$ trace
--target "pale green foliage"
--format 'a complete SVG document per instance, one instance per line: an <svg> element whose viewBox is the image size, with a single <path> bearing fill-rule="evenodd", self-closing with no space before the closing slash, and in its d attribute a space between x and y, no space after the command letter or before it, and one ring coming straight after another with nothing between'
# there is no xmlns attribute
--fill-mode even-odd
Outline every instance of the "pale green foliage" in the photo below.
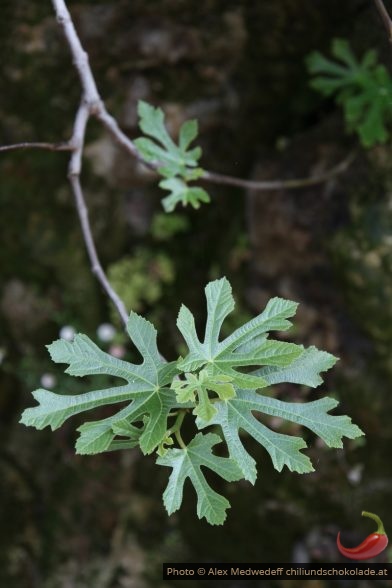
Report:
<svg viewBox="0 0 392 588"><path fill-rule="evenodd" d="M212 447L222 441L218 435L210 433L206 435L198 433L185 449L169 449L164 457L158 457L157 464L172 467L173 471L170 476L168 484L163 496L165 507L170 515L181 507L184 482L188 477L194 486L197 496L197 513L199 518L205 517L210 524L222 524L226 517L226 509L231 507L228 500L213 490L207 482L201 470L201 465L211 469L224 479L228 481L239 480L242 476L238 466L232 459L215 456L212 452Z"/></svg>
<svg viewBox="0 0 392 588"><path fill-rule="evenodd" d="M209 468L227 481L237 480L242 477L254 483L257 474L255 461L248 453L240 436L240 430L254 438L269 454L275 468L280 472L285 465L289 470L301 473L313 471L312 463L305 453L306 443L302 438L273 431L256 417L259 413L308 427L330 447L342 447L342 437L354 439L363 433L347 416L335 416L328 413L337 406L337 401L329 397L307 403L293 403L281 401L256 391L274 383L289 382L315 387L322 382L320 372L327 370L336 362L334 357L313 347L307 349L295 344L269 339L269 331L286 331L291 325L289 319L296 313L297 303L278 298L270 300L263 312L220 341L220 334L224 320L235 307L229 282L224 278L210 283L206 286L207 316L203 341L197 334L193 314L183 305L180 310L177 323L190 351L175 362L167 363L158 355L157 334L152 324L134 313L130 314L127 330L143 360L141 364L134 364L117 359L103 352L86 335L77 335L72 343L60 339L48 347L53 361L68 364L67 373L78 376L103 374L124 380L125 384L77 395L61 395L41 389L32 393L39 405L24 411L21 422L41 429L46 426L56 429L69 417L97 407L127 401L127 405L110 417L80 425L76 449L78 453L89 454L139 445L144 454L158 451L157 464L173 468L163 498L169 515L179 509L182 501L184 482L189 478L197 493L197 515L212 524L221 524L225 519L229 502L210 487L201 468ZM181 435L181 427L184 417L193 413L197 429L214 428L214 433L199 433L186 445ZM211 449L223 440L215 431L221 431L230 457L217 457ZM180 447L172 447L175 439Z"/></svg>
<svg viewBox="0 0 392 588"><path fill-rule="evenodd" d="M302 438L290 436L272 431L258 420L253 414L259 412L300 424L308 428L324 440L329 447L342 447L342 437L355 438L362 434L359 428L346 416L333 416L327 413L339 403L330 397L303 404L285 402L259 394L250 390L237 390L236 397L224 402L219 402L214 405L217 411L210 424L219 424L221 428L229 449L230 455L238 464L245 478L254 484L257 475L255 462L244 448L239 436L239 429L244 430L264 447L270 455L275 468L280 472L285 465L292 471L300 473L305 473L313 471L313 467L309 458L300 451L307 446Z"/></svg>
<svg viewBox="0 0 392 588"><path fill-rule="evenodd" d="M331 52L336 61L327 59L320 52L313 52L308 58L308 70L315 76L311 82L311 86L326 96L335 95L338 103L342 105L347 126L349 130L355 130L359 135L362 144L367 148L379 142L383 143L389 138L389 132L387 126L392 120L392 79L385 67L377 63L377 55L375 51L367 51L360 62L356 59L347 41L342 39L334 39L332 45Z"/></svg>
<svg viewBox="0 0 392 588"><path fill-rule="evenodd" d="M220 342L219 336L223 321L234 308L234 300L232 296L230 284L226 279L213 281L206 287L207 309L207 320L204 341L200 341L196 332L194 317L186 306L182 306L178 318L177 325L190 349L187 356L179 361L178 366L182 371L193 371L207 365L212 374L224 374L230 377L233 384L239 387L256 389L267 386L267 381L262 377L238 371L238 367L243 367L259 365L288 366L303 353L303 347L291 343L269 340L266 333L270 330L287 330L292 324L286 319L294 315L298 304L278 298L272 299L261 314L234 331L230 336Z"/></svg>
<svg viewBox="0 0 392 588"><path fill-rule="evenodd" d="M316 387L323 383L320 373L329 370L336 362L336 358L327 352L320 351L316 348L312 346L304 350L302 354L288 366L284 367L271 366L267 366L253 372L256 375L261 375L268 385L286 382L305 385L311 387Z"/></svg>
<svg viewBox="0 0 392 588"><path fill-rule="evenodd" d="M198 209L202 203L210 203L210 198L207 192L203 189L199 187L191 187L183 180L177 177L173 177L160 181L159 186L163 189L169 191L170 195L164 198L162 201L163 206L166 212L172 212L180 202L184 206L190 204L193 208Z"/></svg>
<svg viewBox="0 0 392 588"><path fill-rule="evenodd" d="M158 184L161 188L171 193L161 201L166 212L172 212L180 202L184 207L188 204L195 208L199 208L201 203L208 203L210 198L207 192L202 188L189 186L188 182L196 180L203 175L203 170L197 165L202 153L200 146L190 149L190 145L198 135L198 125L196 120L186 121L181 127L179 132L178 145L171 138L165 126L163 111L143 101L139 101L138 105L139 123L140 128L147 137L142 137L135 140L136 147L145 160L159 166L158 170L165 179Z"/></svg>
<svg viewBox="0 0 392 588"><path fill-rule="evenodd" d="M143 137L135 140L138 149L146 160L160 164L160 172L167 177L178 175L185 176L188 172L188 168L197 168L198 162L201 155L201 150L199 146L188 151L190 143L197 137L198 129L198 125L196 120L187 121L182 125L179 135L179 145L176 145L168 133L164 123L164 113L160 108L156 108L149 104L143 101L139 101L138 106L138 113L140 118L139 125L143 133L154 140Z"/></svg>
<svg viewBox="0 0 392 588"><path fill-rule="evenodd" d="M212 375L209 369L203 369L197 374L189 373L185 373L185 381L181 380L173 380L172 387L176 394L178 403L196 402L196 406L193 411L194 415L198 416L201 420L206 422L210 421L216 412L212 402L208 395L208 391L215 392L221 400L227 400L235 396L235 391L231 377L223 374Z"/></svg>
<svg viewBox="0 0 392 588"><path fill-rule="evenodd" d="M100 421L86 423L79 428L80 434L76 447L79 453L98 453L111 448L112 443L118 434L129 438L132 442L137 438L143 453L150 453L156 448L165 436L167 428L167 417L170 411L176 404L176 400L165 386L170 383L176 370L175 363L168 364L160 358L156 343L156 332L151 323L131 312L127 327L130 336L143 358L143 363L138 365L123 361L103 352L86 335L77 335L73 342L58 340L48 347L53 361L68 364L67 373L77 376L104 374L123 379L127 384L77 395L61 395L42 389L32 392L39 405L28 409L23 413L21 422L39 429L49 426L54 430L61 426L65 420L76 414L104 405L130 401L129 405L113 416ZM128 428L131 423L141 422L145 415L149 416L142 429L137 433L135 427Z"/></svg>

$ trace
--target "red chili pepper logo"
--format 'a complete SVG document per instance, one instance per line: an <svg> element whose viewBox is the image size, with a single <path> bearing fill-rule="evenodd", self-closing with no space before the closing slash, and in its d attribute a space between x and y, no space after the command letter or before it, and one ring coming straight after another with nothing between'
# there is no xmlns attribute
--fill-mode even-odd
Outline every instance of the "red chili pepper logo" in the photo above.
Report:
<svg viewBox="0 0 392 588"><path fill-rule="evenodd" d="M337 546L341 554L348 558L356 560L364 560L372 558L380 554L385 549L388 544L388 538L385 532L383 524L380 518L376 515L369 512L363 511L361 515L371 518L376 521L378 527L375 533L370 534L361 544L356 547L351 548L347 548L342 545L340 541L340 532L338 533L337 540Z"/></svg>

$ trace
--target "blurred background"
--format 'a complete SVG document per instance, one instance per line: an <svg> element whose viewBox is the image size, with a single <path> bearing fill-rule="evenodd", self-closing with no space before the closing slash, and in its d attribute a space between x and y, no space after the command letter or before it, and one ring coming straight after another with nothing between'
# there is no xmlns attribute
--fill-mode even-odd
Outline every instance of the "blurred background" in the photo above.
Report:
<svg viewBox="0 0 392 588"><path fill-rule="evenodd" d="M327 395L340 399L339 412L350 415L366 434L361 440L345 441L344 450L329 450L309 432L271 420L271 427L305 436L316 471L308 476L274 471L265 450L248 440L248 447L259 465L258 483L216 483L233 505L224 527L212 527L196 518L194 490L187 488L182 510L168 518L160 499L169 473L135 450L88 457L74 455L75 428L86 419L75 417L54 433L27 428L17 423L24 408L33 405L31 391L41 386L63 393L76 393L96 387L96 381L65 376L61 365L52 364L45 346L59 337L82 331L109 352L132 360L132 351L115 313L91 273L66 176L68 154L31 151L3 153L0 158L0 585L9 588L141 588L188 585L183 581L161 581L162 561L248 562L341 562L335 543L338 529L353 546L374 529L360 517L362 509L378 513L392 533L391 393L392 295L392 174L390 143L362 148L356 135L347 133L340 107L311 89L305 59L313 49L328 54L333 37L348 39L356 56L377 48L380 61L390 68L392 61L386 36L372 2L360 0L284 0L278 2L150 0L68 1L107 107L130 137L138 137L136 104L140 98L163 108L174 137L184 119L198 118L203 156L200 164L207 169L249 179L289 179L320 174L354 154L354 160L345 173L320 184L295 190L253 192L216 185L205 185L213 201L198 211L181 207L169 216L162 211L156 177L128 158L93 120L89 126L82 177L99 255L111 281L129 308L143 314L158 327L160 350L174 359L183 345L174 324L181 301L187 304L201 321L205 313L203 288L208 281L226 274L233 286L237 309L225 326L227 332L261 311L270 297L277 295L301 302L294 328L286 338L336 354L341 359L318 390L286 385L275 388L277 398L308 401ZM0 27L1 76L0 125L2 145L22 141L60 141L69 138L80 95L79 83L49 1L2 0ZM229 588L249 585L238 580L220 584ZM392 553L385 552L376 561L392 561Z"/></svg>

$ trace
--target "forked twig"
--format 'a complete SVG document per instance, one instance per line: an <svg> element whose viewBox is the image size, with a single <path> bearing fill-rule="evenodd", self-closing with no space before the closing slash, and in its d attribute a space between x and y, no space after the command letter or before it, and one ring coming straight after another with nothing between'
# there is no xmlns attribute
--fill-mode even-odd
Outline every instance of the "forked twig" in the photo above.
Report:
<svg viewBox="0 0 392 588"><path fill-rule="evenodd" d="M93 271L104 290L115 306L123 322L127 323L128 314L123 302L111 286L100 262L95 245L89 220L88 210L80 180L85 134L89 118L93 116L98 119L116 142L121 146L134 158L150 169L157 171L160 163L149 163L142 158L134 143L120 128L116 120L107 110L97 88L94 76L90 67L88 55L83 48L68 9L64 0L51 0L58 21L64 32L82 88L82 97L80 105L75 116L72 136L69 141L60 143L34 142L27 142L10 145L0 146L0 152L22 149L44 149L52 151L71 151L68 174L69 180L74 197L86 247ZM346 159L330 170L317 176L301 179L266 181L245 180L204 170L201 178L205 181L217 184L237 186L241 188L257 190L274 190L299 188L321 183L344 172L355 158L351 153ZM389 18L381 1L375 0L380 10L384 8L385 15Z"/></svg>

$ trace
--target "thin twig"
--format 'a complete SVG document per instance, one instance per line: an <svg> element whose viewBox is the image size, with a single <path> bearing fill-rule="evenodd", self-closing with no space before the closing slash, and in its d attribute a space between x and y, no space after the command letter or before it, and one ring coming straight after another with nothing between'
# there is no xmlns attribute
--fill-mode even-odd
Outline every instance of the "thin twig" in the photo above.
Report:
<svg viewBox="0 0 392 588"><path fill-rule="evenodd" d="M98 257L92 234L88 216L88 211L78 175L69 175L70 182L75 199L84 239L90 260L92 270L103 287L106 293L112 301L119 313L124 324L127 325L128 314L123 302L116 293L111 286L102 267Z"/></svg>
<svg viewBox="0 0 392 588"><path fill-rule="evenodd" d="M135 158L144 163L145 163L135 145L123 132L119 127L117 122L112 115L109 114L99 94L89 62L88 54L84 51L67 7L64 0L52 0L57 19L62 28L70 49L75 67L76 67L83 90L84 98L89 108L89 114L96 117L108 131L115 140ZM153 169L157 169L160 164L146 164Z"/></svg>
<svg viewBox="0 0 392 588"><path fill-rule="evenodd" d="M341 162L334 167L318 175L312 177L284 180L274 180L266 181L248 180L205 170L200 179L210 183L222 185L228 185L236 187L258 191L266 191L286 189L291 190L313 185L317 185L344 173L354 161L356 154L351 153ZM144 160L136 148L133 142L120 130L116 121L109 113L101 113L97 116L107 129L111 126L113 139L142 164L153 171L157 171L160 165L155 163ZM32 148L53 151L73 151L74 147L70 142L58 143L33 142L29 143L22 143L0 146L0 152Z"/></svg>
<svg viewBox="0 0 392 588"><path fill-rule="evenodd" d="M103 107L89 63L88 55L83 49L64 0L52 0L58 21L62 27L73 57L74 64L77 70L83 91L82 99L75 118L71 142L73 149L69 165L68 175L74 197L86 247L91 264L92 271L115 306L125 326L128 319L128 314L124 303L112 287L100 262L95 244L89 219L89 215L80 180L82 160L86 129L89 118L92 114L97 114Z"/></svg>
<svg viewBox="0 0 392 588"><path fill-rule="evenodd" d="M385 28L387 32L389 41L392 45L392 20L384 4L383 0L374 0L374 2L383 22Z"/></svg>
<svg viewBox="0 0 392 588"><path fill-rule="evenodd" d="M85 98L90 107L98 106L101 101L91 69L89 65L89 60L88 55L84 50L82 46L67 7L64 0L52 0L53 7L56 14L57 20L61 26L70 48L73 58L73 62L79 76Z"/></svg>
<svg viewBox="0 0 392 588"><path fill-rule="evenodd" d="M0 146L0 152L4 152L13 150L26 149L39 149L53 151L72 151L73 147L69 142L58 143L36 142L22 142L20 143Z"/></svg>
<svg viewBox="0 0 392 588"><path fill-rule="evenodd" d="M112 135L113 139L133 157L149 169L157 172L161 165L160 163L148 162L141 156L134 143L120 128L116 120L107 111L102 103L99 111L94 114L101 122L108 132Z"/></svg>
<svg viewBox="0 0 392 588"><path fill-rule="evenodd" d="M72 138L71 141L74 147L69 164L69 171L68 175L74 197L86 247L91 264L92 271L115 306L125 326L127 323L128 315L124 303L110 285L99 259L95 245L89 220L89 214L80 181L80 176L85 135L89 115L90 103L83 97L75 118Z"/></svg>
<svg viewBox="0 0 392 588"><path fill-rule="evenodd" d="M88 104L83 97L75 117L71 142L73 146L73 149L69 164L69 169L68 173L69 177L74 175L80 176L82 164L82 157L84 145L86 129L89 117L89 109Z"/></svg>
<svg viewBox="0 0 392 588"><path fill-rule="evenodd" d="M333 168L323 173L313 177L298 179L263 181L245 180L212 172L205 171L202 177L204 180L215 183L229 185L247 189L263 191L268 190L297 189L322 183L345 172L351 164L355 157L355 153L351 153L348 157Z"/></svg>

